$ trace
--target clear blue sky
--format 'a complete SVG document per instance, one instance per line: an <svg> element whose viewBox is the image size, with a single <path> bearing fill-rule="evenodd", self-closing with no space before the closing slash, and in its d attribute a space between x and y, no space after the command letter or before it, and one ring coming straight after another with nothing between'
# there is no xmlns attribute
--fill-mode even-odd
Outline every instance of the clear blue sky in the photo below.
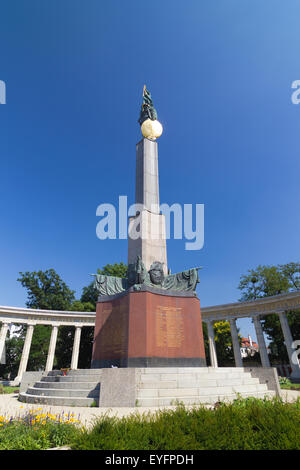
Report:
<svg viewBox="0 0 300 470"><path fill-rule="evenodd" d="M103 202L117 204L119 195L128 195L129 204L134 202L135 146L141 136L137 121L144 82L150 90L165 132L159 140L160 202L205 204L205 246L198 252L184 250L184 240L168 241L168 262L173 272L200 265L204 266L198 293L203 306L237 301L240 296L238 289L240 275L260 264L276 264L299 260L299 171L300 107L291 103L291 83L300 78L299 58L300 42L299 21L300 1L258 0L199 1L155 0L148 2L141 0L6 0L1 3L0 30L0 79L6 82L8 104L0 106L1 195L0 304L25 306L26 292L17 281L18 272L54 268L80 298L82 286L90 282L89 274L108 263L127 261L127 241L100 241L96 236L96 207ZM239 321L242 335L253 334L252 324Z"/></svg>

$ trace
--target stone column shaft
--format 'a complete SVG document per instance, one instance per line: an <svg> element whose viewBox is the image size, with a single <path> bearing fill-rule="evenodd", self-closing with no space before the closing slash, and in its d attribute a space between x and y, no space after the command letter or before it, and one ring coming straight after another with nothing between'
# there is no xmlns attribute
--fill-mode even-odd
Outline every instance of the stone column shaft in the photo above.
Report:
<svg viewBox="0 0 300 470"><path fill-rule="evenodd" d="M259 316L255 316L254 315L253 320L255 327L259 350L261 361L263 367L270 367L270 364L263 332Z"/></svg>
<svg viewBox="0 0 300 470"><path fill-rule="evenodd" d="M292 372L291 377L298 378L300 378L300 369L299 360L296 354L295 355L295 350L292 346L293 341L294 341L292 336L288 322L287 316L285 312L280 312L279 315L281 326L283 332L285 344L287 351L291 368L292 368Z"/></svg>
<svg viewBox="0 0 300 470"><path fill-rule="evenodd" d="M207 326L209 345L209 350L210 356L211 366L215 368L218 367L217 355L216 351L215 336L213 325L214 324L210 321L207 321Z"/></svg>
<svg viewBox="0 0 300 470"><path fill-rule="evenodd" d="M26 335L22 353L22 355L19 367L17 376L15 379L16 382L21 381L23 373L26 371L29 356L32 339L34 329L34 325L30 324L27 327Z"/></svg>
<svg viewBox="0 0 300 470"><path fill-rule="evenodd" d="M167 266L166 235L165 216L160 213L159 192L158 163L158 143L145 138L136 145L136 171L135 214L130 214L128 232L128 264L135 263L138 255L141 257L147 270L149 270L152 263L156 261L163 263L163 270L166 275L168 271Z"/></svg>
<svg viewBox="0 0 300 470"><path fill-rule="evenodd" d="M75 333L73 347L71 363L71 369L77 369L78 365L79 351L80 346L81 330L82 327L80 326L75 328Z"/></svg>
<svg viewBox="0 0 300 470"><path fill-rule="evenodd" d="M3 323L1 328L0 335L0 360L2 357L3 352L5 349L5 344L6 336L8 331L9 325L8 323Z"/></svg>
<svg viewBox="0 0 300 470"><path fill-rule="evenodd" d="M243 363L240 348L239 340L238 335L238 331L236 325L236 321L235 319L231 319L229 320L230 324L231 332L233 348L236 368L237 367L243 367Z"/></svg>
<svg viewBox="0 0 300 470"><path fill-rule="evenodd" d="M47 360L45 370L47 372L52 370L53 369L53 365L55 353L56 344L58 331L58 326L52 326L52 328L49 346Z"/></svg>
<svg viewBox="0 0 300 470"><path fill-rule="evenodd" d="M3 363L1 362L3 354L5 355L5 342L9 326L9 324L7 323L3 323L1 328L0 335L0 363Z"/></svg>

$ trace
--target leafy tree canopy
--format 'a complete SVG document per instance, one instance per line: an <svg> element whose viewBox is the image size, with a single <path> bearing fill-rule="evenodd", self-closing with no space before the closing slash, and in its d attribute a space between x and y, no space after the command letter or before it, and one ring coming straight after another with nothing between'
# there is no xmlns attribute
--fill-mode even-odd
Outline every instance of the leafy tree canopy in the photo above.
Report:
<svg viewBox="0 0 300 470"><path fill-rule="evenodd" d="M56 272L54 269L49 269L45 271L30 272L20 273L20 278L17 279L27 290L28 299L26 303L27 307L30 308L51 310L69 310L75 299L74 291L69 288Z"/></svg>
<svg viewBox="0 0 300 470"><path fill-rule="evenodd" d="M241 301L254 300L258 298L276 295L300 289L300 263L292 262L284 265L272 266L262 266L260 265L255 269L248 270L247 274L241 276L238 288L242 291L242 296Z"/></svg>
<svg viewBox="0 0 300 470"><path fill-rule="evenodd" d="M93 286L93 282L84 288L80 300L75 299L75 292L69 288L54 269L49 269L45 271L21 272L18 280L27 291L27 299L26 304L28 308L63 311L67 310L74 311L95 312L98 295ZM43 325L35 325L28 364L28 370L36 370L43 369L46 363L51 332L51 326ZM7 364L1 367L1 372L7 376L10 372L15 377L20 362L26 329L26 325L22 325L16 330L17 336L7 339ZM59 327L54 364L54 368L70 367L74 336L74 328L63 326ZM94 329L90 327L82 328L80 347L79 368L89 368L91 359ZM127 264L122 263L108 264L101 269L97 269L97 273L125 278L127 271Z"/></svg>

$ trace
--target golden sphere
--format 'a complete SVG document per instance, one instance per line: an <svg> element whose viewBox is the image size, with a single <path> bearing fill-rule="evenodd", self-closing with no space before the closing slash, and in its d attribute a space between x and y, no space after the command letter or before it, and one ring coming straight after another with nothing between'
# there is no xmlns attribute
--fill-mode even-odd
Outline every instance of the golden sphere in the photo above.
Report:
<svg viewBox="0 0 300 470"><path fill-rule="evenodd" d="M161 124L158 120L154 120L148 119L142 123L141 130L143 136L149 139L154 140L162 135L163 128Z"/></svg>

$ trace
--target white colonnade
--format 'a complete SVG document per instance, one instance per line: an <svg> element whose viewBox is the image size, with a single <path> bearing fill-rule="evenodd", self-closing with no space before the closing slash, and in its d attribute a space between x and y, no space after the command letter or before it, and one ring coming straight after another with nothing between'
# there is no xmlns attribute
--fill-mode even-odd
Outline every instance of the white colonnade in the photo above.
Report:
<svg viewBox="0 0 300 470"><path fill-rule="evenodd" d="M252 318L255 328L262 366L270 367L268 354L261 323L261 316L275 313L279 315L282 330L292 372L291 377L300 379L300 366L294 345L293 337L288 322L286 314L289 310L300 309L300 291L264 298L253 301L243 302L201 308L202 319L207 325L211 367L218 367L218 362L214 329L214 323L223 320L229 321L230 325L235 363L236 367L244 367L240 349L236 320L240 318ZM8 329L11 324L27 324L27 329L19 369L15 381L20 381L27 367L35 324L52 325L51 334L45 370L49 372L53 367L56 344L59 326L75 326L75 331L71 363L71 369L77 369L78 363L81 334L83 326L90 326L94 327L96 314L91 312L53 311L0 306L0 320L1 324L0 335L0 359L4 350Z"/></svg>
<svg viewBox="0 0 300 470"><path fill-rule="evenodd" d="M79 312L55 311L28 309L13 307L0 307L0 321L2 324L0 331L0 359L2 356L5 345L5 342L10 325L17 324L27 324L26 334L17 376L13 382L19 383L27 367L33 334L35 325L41 324L46 325L51 325L52 329L50 339L45 369L46 372L52 371L53 367L58 331L60 326L66 326L75 327L75 331L72 354L71 365L71 369L77 369L79 356L80 342L82 327L87 326L94 327L95 323L95 312Z"/></svg>
<svg viewBox="0 0 300 470"><path fill-rule="evenodd" d="M230 325L235 363L236 367L243 367L243 362L240 349L236 319L251 317L255 327L262 367L270 367L270 363L262 327L261 320L262 315L275 314L279 315L280 322L292 372L291 377L293 378L300 379L300 364L291 330L288 323L287 314L288 310L293 310L300 309L300 292L291 292L291 293L268 297L252 301L227 304L211 307L206 307L201 309L203 322L204 320L207 325L209 344L210 361L212 367L218 367L217 354L214 329L214 323L221 321L229 321Z"/></svg>

